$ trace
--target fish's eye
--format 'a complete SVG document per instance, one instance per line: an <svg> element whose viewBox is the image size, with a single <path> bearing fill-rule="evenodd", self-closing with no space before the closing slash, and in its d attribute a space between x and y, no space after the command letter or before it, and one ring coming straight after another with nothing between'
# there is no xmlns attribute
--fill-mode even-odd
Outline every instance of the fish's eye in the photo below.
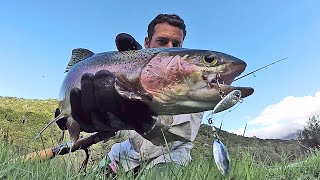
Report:
<svg viewBox="0 0 320 180"><path fill-rule="evenodd" d="M204 57L204 62L212 66L216 64L218 61L218 57L213 55L208 55Z"/></svg>

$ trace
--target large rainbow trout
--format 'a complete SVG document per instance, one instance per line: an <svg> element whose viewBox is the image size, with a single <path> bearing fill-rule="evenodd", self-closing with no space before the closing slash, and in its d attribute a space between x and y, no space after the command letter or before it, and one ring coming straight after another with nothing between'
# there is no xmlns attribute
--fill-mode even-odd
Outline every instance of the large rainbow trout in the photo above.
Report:
<svg viewBox="0 0 320 180"><path fill-rule="evenodd" d="M81 76L86 73L90 73L94 74L101 70L108 70L116 75L115 87L118 93L123 97L133 101L143 101L153 111L155 115L173 115L200 112L212 109L218 104L221 99L221 91L228 93L236 89L240 90L243 98L253 94L253 89L249 87L236 87L230 86L234 79L238 76L246 69L246 62L227 54L213 51L177 48L167 48L161 49L157 49L144 49L135 51L107 52L95 54L87 49L74 49L69 63L66 70L68 72L62 84L59 97L59 106L61 114L50 122L38 135L52 123L64 117L68 117L68 123L73 125L73 127L81 127L72 118L71 114L70 97L70 92L72 88L76 87L80 88L80 84ZM74 131L73 139L76 140L79 133Z"/></svg>

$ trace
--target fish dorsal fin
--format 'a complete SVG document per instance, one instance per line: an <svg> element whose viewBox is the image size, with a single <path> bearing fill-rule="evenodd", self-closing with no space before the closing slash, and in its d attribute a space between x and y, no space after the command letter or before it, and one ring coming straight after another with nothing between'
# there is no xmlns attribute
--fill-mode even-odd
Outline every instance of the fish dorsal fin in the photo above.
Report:
<svg viewBox="0 0 320 180"><path fill-rule="evenodd" d="M136 84L139 82L133 84L129 81L127 77L123 75L119 75L121 76L117 76L115 83L115 88L119 94L121 96L129 100L136 101L136 100L141 101L152 101L151 95L146 92L142 93L144 92L139 91L138 87L140 87Z"/></svg>
<svg viewBox="0 0 320 180"><path fill-rule="evenodd" d="M84 59L85 59L94 55L95 54L91 51L87 49L83 48L77 48L72 50L72 55L70 60L66 68L65 72L68 72L71 68L72 66L81 61Z"/></svg>

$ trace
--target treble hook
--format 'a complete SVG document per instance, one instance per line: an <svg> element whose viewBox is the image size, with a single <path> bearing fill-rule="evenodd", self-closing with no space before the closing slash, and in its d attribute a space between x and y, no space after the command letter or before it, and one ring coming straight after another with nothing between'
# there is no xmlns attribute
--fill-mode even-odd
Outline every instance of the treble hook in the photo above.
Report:
<svg viewBox="0 0 320 180"><path fill-rule="evenodd" d="M217 73L216 76L215 80L218 88L221 99L225 96L225 94L222 90L219 83L220 75L221 74Z"/></svg>

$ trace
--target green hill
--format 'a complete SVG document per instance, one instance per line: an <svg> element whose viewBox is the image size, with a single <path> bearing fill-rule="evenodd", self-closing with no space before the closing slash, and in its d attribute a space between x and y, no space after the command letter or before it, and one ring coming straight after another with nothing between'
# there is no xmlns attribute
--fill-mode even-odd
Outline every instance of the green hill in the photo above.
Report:
<svg viewBox="0 0 320 180"><path fill-rule="evenodd" d="M25 153L30 152L36 149L41 149L56 146L60 131L56 125L53 125L45 131L40 140L34 140L35 135L53 118L54 111L58 104L56 100L52 99L46 100L41 100L27 99L8 97L0 97L0 139L3 144L11 144L17 152ZM306 153L299 144L298 141L292 140L264 140L256 138L249 138L236 135L222 130L220 136L227 146L231 154L238 154L241 152L247 152L252 155L255 159L265 162L265 164L271 164L279 162L286 156L286 159L293 160L300 158ZM194 143L194 149L192 153L199 152L205 157L212 157L212 147L213 135L211 132L211 127L203 124ZM104 151L98 153L99 150L96 150L96 154L92 153L92 159L97 160L101 157L110 146L111 145L100 144L103 145L95 149L104 149Z"/></svg>
<svg viewBox="0 0 320 180"><path fill-rule="evenodd" d="M0 97L0 138L1 142L6 143L13 145L14 149L20 151L28 151L31 149L36 149L40 146L43 146L57 142L52 142L54 138L48 138L51 137L58 137L59 133L59 130L55 125L50 128L43 134L42 139L44 141L35 141L34 138L39 130L41 130L48 121L53 118L53 113L57 105L57 101L52 99L46 100L41 100L27 99L8 97Z"/></svg>

